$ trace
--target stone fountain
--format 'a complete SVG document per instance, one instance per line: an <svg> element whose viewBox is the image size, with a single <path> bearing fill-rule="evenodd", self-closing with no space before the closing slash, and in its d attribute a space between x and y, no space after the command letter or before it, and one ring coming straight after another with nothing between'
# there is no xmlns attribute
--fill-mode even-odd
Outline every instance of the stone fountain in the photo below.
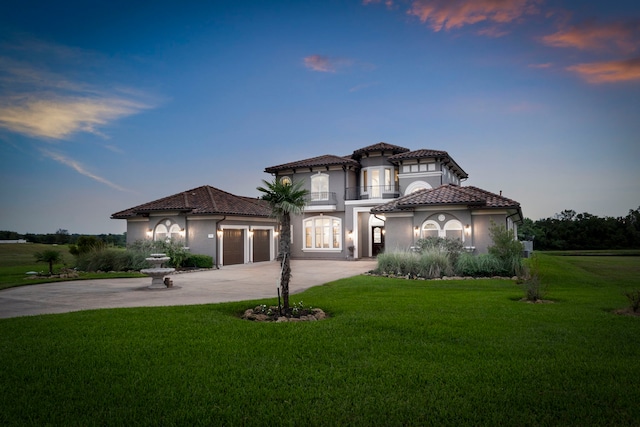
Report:
<svg viewBox="0 0 640 427"><path fill-rule="evenodd" d="M152 277L152 282L148 289L163 289L169 287L165 282L164 276L169 275L176 270L173 268L163 268L162 264L170 260L171 258L162 253L156 253L145 259L154 267L146 269L141 269L141 273Z"/></svg>

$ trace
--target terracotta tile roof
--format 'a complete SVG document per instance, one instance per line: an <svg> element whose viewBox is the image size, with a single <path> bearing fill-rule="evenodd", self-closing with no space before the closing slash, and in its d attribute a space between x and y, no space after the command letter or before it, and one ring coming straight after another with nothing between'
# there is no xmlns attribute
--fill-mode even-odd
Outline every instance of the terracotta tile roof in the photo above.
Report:
<svg viewBox="0 0 640 427"><path fill-rule="evenodd" d="M123 219L160 211L182 211L192 215L205 214L218 214L248 216L268 217L271 212L267 202L260 199L234 195L210 186L202 186L197 188L189 190L124 210L113 214L110 218L117 219Z"/></svg>
<svg viewBox="0 0 640 427"><path fill-rule="evenodd" d="M437 159L442 159L444 163L450 165L463 178L468 178L468 174L456 163L446 151L427 149L418 149L420 150L409 151L393 155L394 156L389 157L389 161L396 164L403 160L414 159L426 159L430 158Z"/></svg>
<svg viewBox="0 0 640 427"><path fill-rule="evenodd" d="M421 190L394 200L388 203L374 207L371 212L389 212L410 209L417 206L440 205L447 205L460 204L469 206L489 208L515 208L520 209L520 204L514 200L471 186L462 187L451 184L447 184L433 189L429 189Z"/></svg>
<svg viewBox="0 0 640 427"><path fill-rule="evenodd" d="M411 151L407 148L401 147L396 145L390 144L383 142L379 142L379 143L371 145L358 149L353 152L353 157L361 157L361 155L366 153L380 151L390 151L394 153L401 153Z"/></svg>
<svg viewBox="0 0 640 427"><path fill-rule="evenodd" d="M418 149L420 150L409 151L397 154L388 158L392 161L397 160L411 159L432 158L436 158L449 157L449 154L445 151L440 150L424 149Z"/></svg>
<svg viewBox="0 0 640 427"><path fill-rule="evenodd" d="M265 168L265 172L272 173L283 170L292 169L299 169L315 167L320 167L340 165L345 165L357 167L359 166L358 162L350 158L333 155L324 155L315 157Z"/></svg>

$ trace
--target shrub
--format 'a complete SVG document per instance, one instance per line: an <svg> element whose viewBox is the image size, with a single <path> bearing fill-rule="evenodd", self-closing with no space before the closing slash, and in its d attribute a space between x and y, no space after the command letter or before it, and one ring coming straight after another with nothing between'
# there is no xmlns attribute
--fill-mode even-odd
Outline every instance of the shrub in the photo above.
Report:
<svg viewBox="0 0 640 427"><path fill-rule="evenodd" d="M436 249L445 251L450 260L451 265L455 265L459 256L463 251L463 243L458 239L452 239L430 236L418 240L415 245L420 252Z"/></svg>
<svg viewBox="0 0 640 427"><path fill-rule="evenodd" d="M211 256L198 254L189 254L184 261L183 264L184 267L207 268L213 268L213 259Z"/></svg>
<svg viewBox="0 0 640 427"><path fill-rule="evenodd" d="M541 280L538 260L536 256L534 256L529 260L529 264L523 267L521 271L522 273L518 280L520 286L524 292L526 300L536 302L534 301L542 300L546 292L546 287Z"/></svg>
<svg viewBox="0 0 640 427"><path fill-rule="evenodd" d="M391 252L386 252L378 255L377 259L378 264L376 272L382 274L405 275L416 275L418 270L418 259L419 255L417 253L406 251L395 251Z"/></svg>
<svg viewBox="0 0 640 427"><path fill-rule="evenodd" d="M522 254L523 248L522 243L516 240L513 232L502 225L497 225L492 221L489 229L489 233L493 243L488 249L488 253L499 259L503 264L506 275L514 276L521 274L522 266Z"/></svg>
<svg viewBox="0 0 640 427"><path fill-rule="evenodd" d="M483 254L475 255L464 253L459 256L455 266L455 273L462 276L483 277L500 276L507 274L503 262L491 254Z"/></svg>
<svg viewBox="0 0 640 427"><path fill-rule="evenodd" d="M633 290L631 291L627 291L623 294L628 298L629 301L631 310L635 313L640 312L640 290Z"/></svg>
<svg viewBox="0 0 640 427"><path fill-rule="evenodd" d="M446 249L438 248L433 248L423 251L418 260L418 276L426 278L437 278L446 275L452 275L453 271L448 253Z"/></svg>

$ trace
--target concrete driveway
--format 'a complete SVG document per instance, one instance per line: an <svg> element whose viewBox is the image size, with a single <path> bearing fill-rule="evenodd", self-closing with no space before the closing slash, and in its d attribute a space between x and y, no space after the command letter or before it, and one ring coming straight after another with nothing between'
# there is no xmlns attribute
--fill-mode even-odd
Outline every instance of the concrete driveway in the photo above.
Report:
<svg viewBox="0 0 640 427"><path fill-rule="evenodd" d="M151 290L147 288L151 283L151 278L119 279L108 279L62 282L16 287L0 291L0 318L7 318L32 315L70 312L91 309L128 307L190 305L277 297L280 267L278 262L261 262L263 263L226 266L218 270L213 270L171 275L175 287L169 289ZM290 284L290 293L295 294L311 287L332 281L361 274L375 268L376 260L340 261L292 260L292 278Z"/></svg>

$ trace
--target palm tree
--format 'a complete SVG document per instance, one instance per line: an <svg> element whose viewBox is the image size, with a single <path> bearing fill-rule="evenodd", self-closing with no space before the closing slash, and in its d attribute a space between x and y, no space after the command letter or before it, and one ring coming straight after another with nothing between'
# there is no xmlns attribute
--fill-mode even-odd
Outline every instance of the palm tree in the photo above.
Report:
<svg viewBox="0 0 640 427"><path fill-rule="evenodd" d="M36 258L36 262L45 262L49 264L49 275L53 275L53 263L57 263L62 261L62 255L58 250L48 249L41 252L34 253L34 257Z"/></svg>
<svg viewBox="0 0 640 427"><path fill-rule="evenodd" d="M291 223L290 214L301 214L306 203L306 197L309 191L302 188L303 182L299 181L292 184L287 182L283 183L274 178L274 182L268 182L263 180L265 187L257 187L257 190L263 193L262 199L268 202L272 211L272 216L277 218L280 222L281 226L280 245L278 258L281 260L281 270L280 285L283 301L283 306L286 313L289 309L289 283L291 275L290 259L291 245L291 234L290 227Z"/></svg>

